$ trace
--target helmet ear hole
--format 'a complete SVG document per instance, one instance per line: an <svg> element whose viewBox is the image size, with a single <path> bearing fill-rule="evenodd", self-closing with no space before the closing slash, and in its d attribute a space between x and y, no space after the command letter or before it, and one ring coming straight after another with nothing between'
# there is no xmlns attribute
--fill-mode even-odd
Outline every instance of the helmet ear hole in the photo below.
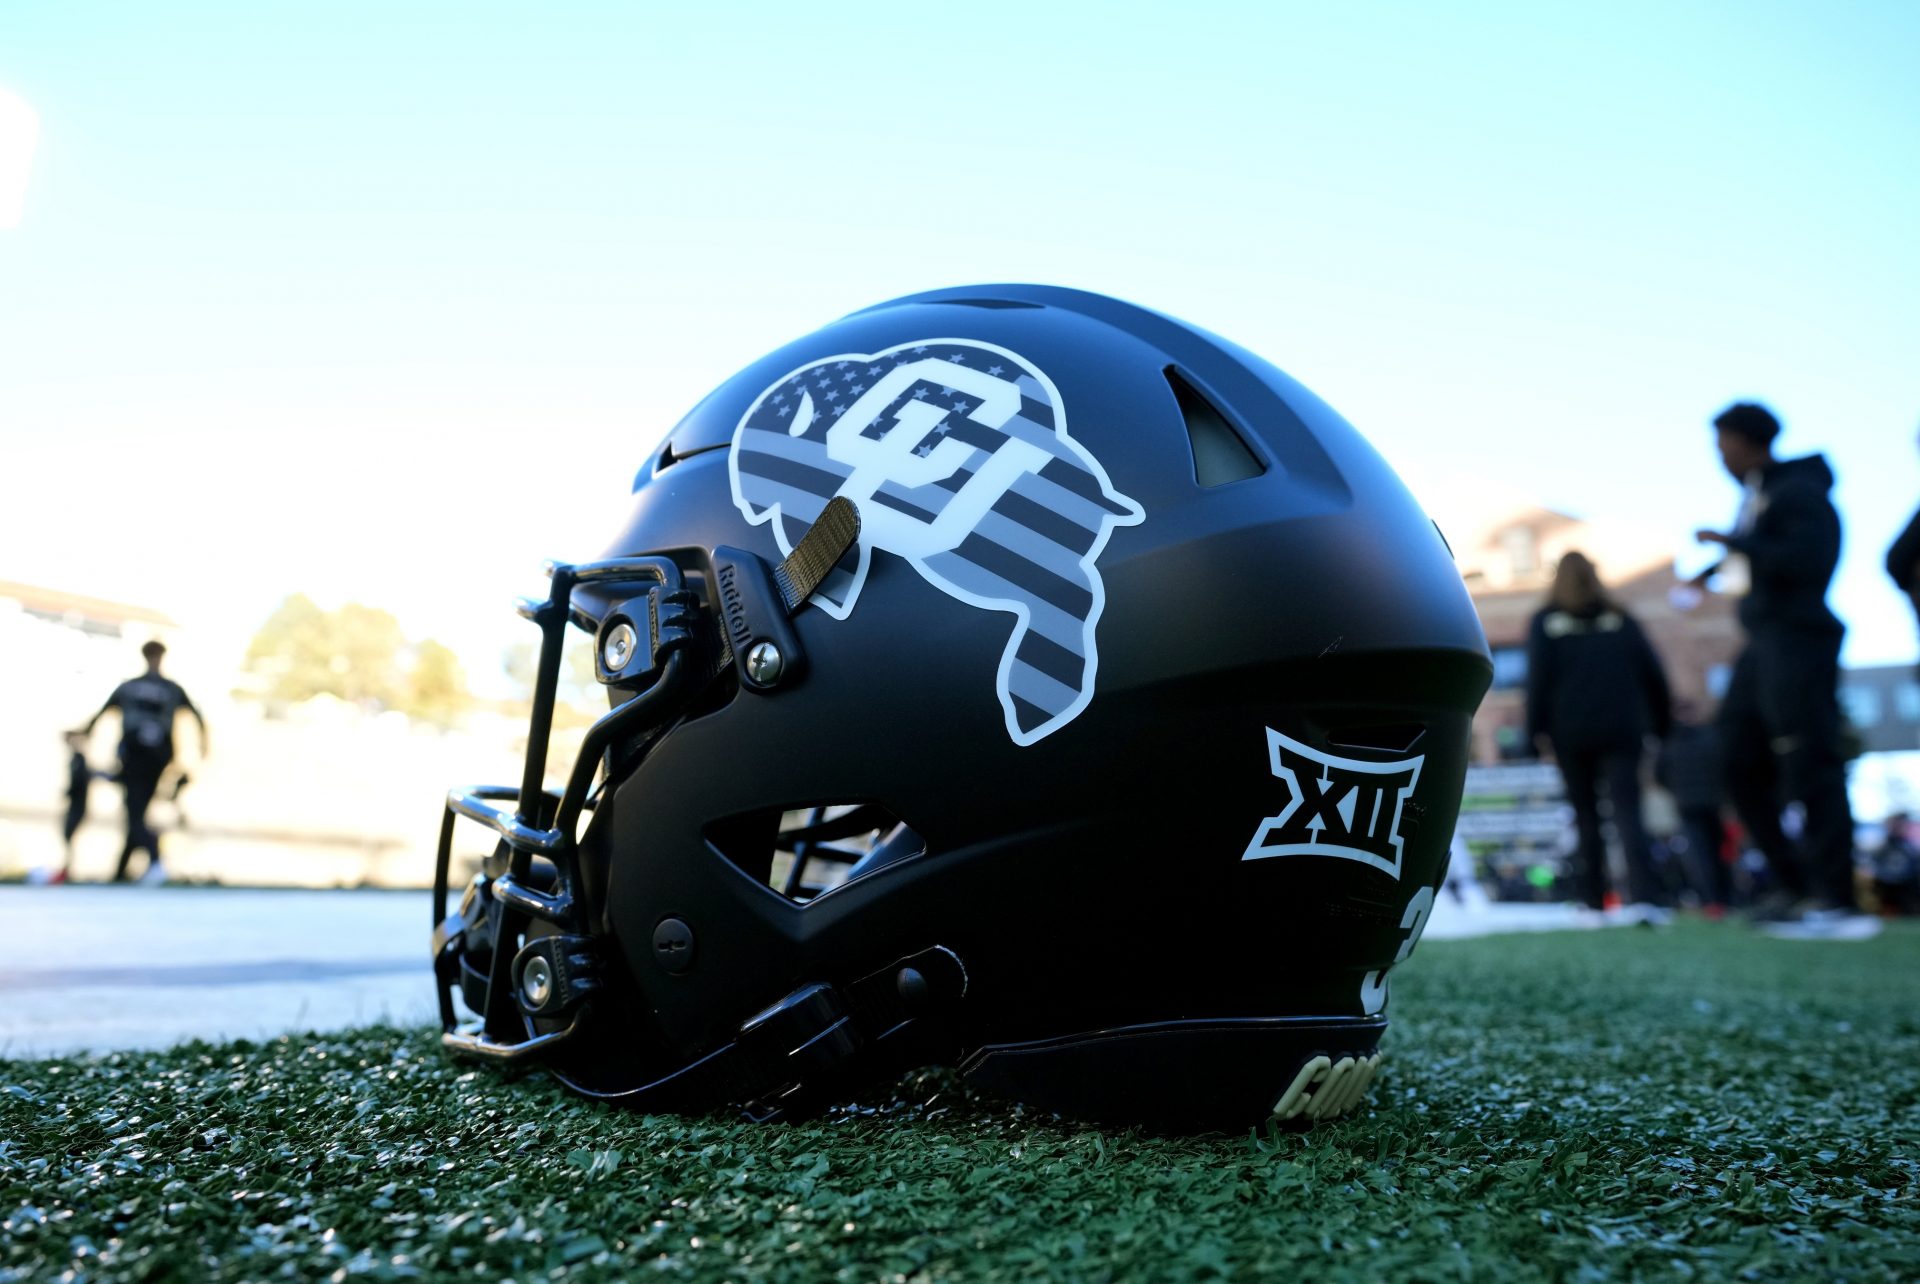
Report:
<svg viewBox="0 0 1920 1284"><path fill-rule="evenodd" d="M873 803L822 803L796 808L767 809L717 822L706 829L709 845L741 872L798 905L806 903L854 878L919 854L927 848L923 839L885 808Z"/></svg>

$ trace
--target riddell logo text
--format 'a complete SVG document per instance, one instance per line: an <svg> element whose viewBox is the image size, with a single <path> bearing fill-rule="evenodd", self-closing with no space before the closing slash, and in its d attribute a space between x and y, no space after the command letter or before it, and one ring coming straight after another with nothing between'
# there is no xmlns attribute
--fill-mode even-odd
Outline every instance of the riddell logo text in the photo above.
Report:
<svg viewBox="0 0 1920 1284"><path fill-rule="evenodd" d="M723 565L719 571L719 584L724 616L733 646L738 651L743 651L752 640L752 629L746 617L745 603L738 585L738 571L733 565Z"/></svg>
<svg viewBox="0 0 1920 1284"><path fill-rule="evenodd" d="M1262 821L1243 854L1243 860L1298 856L1317 856L1356 860L1398 879L1402 863L1401 810L1418 782L1425 756L1384 763L1352 759L1321 752L1270 728L1266 730L1272 774L1281 781L1290 796L1277 814Z"/></svg>

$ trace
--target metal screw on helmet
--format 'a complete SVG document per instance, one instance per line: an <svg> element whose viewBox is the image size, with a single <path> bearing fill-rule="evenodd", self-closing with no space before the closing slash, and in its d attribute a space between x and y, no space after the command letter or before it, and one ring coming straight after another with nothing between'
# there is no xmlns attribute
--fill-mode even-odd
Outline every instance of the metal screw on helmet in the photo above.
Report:
<svg viewBox="0 0 1920 1284"><path fill-rule="evenodd" d="M605 668L611 673L618 673L624 669L633 656L637 645L637 634L631 625L623 620L608 632L602 646L602 658Z"/></svg>
<svg viewBox="0 0 1920 1284"><path fill-rule="evenodd" d="M911 966L899 970L895 978L896 991L901 999L911 1005L917 1005L926 999L930 991L929 983L921 972Z"/></svg>
<svg viewBox="0 0 1920 1284"><path fill-rule="evenodd" d="M537 1010L544 1007L553 993L553 975L551 965L545 957L535 954L528 957L522 969L520 985L522 995L528 1008Z"/></svg>
<svg viewBox="0 0 1920 1284"><path fill-rule="evenodd" d="M749 651L747 657L748 672L755 682L768 686L777 683L784 669L785 659L778 647L771 643L763 641L754 645Z"/></svg>
<svg viewBox="0 0 1920 1284"><path fill-rule="evenodd" d="M656 961L669 973L680 974L688 970L692 964L693 935L689 926L680 918L668 917L656 925L651 942Z"/></svg>

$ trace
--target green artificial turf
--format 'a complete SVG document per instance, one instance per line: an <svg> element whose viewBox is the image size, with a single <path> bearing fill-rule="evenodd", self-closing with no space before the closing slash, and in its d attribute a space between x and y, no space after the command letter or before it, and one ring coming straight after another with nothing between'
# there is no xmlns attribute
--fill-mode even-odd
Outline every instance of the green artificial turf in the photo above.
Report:
<svg viewBox="0 0 1920 1284"><path fill-rule="evenodd" d="M915 1075L859 1108L799 1126L641 1115L572 1100L539 1076L514 1083L443 1060L428 1032L390 1030L64 1061L0 1062L0 1280L467 1277L471 1279L748 1278L1380 1279L1690 1278L1895 1280L1920 1278L1920 1201L1915 1145L1920 1103L1920 930L1903 924L1864 944L1776 943L1736 927L1693 924L1662 932L1620 930L1430 943L1394 978L1394 1025L1368 1110L1315 1131L1168 1140L1068 1124L969 1096L948 1074Z"/></svg>

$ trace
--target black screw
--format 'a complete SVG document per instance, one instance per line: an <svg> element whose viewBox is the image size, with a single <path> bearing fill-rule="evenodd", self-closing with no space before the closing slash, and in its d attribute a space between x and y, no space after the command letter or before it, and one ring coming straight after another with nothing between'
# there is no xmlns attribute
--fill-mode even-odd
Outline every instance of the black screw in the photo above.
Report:
<svg viewBox="0 0 1920 1284"><path fill-rule="evenodd" d="M929 986L924 976L916 969L909 967L904 967L896 974L896 990L901 999L910 1005L916 1006L926 999L929 993Z"/></svg>
<svg viewBox="0 0 1920 1284"><path fill-rule="evenodd" d="M659 922L653 932L652 947L657 961L670 974L682 974L691 968L693 960L693 935L689 926L680 918L668 917Z"/></svg>

